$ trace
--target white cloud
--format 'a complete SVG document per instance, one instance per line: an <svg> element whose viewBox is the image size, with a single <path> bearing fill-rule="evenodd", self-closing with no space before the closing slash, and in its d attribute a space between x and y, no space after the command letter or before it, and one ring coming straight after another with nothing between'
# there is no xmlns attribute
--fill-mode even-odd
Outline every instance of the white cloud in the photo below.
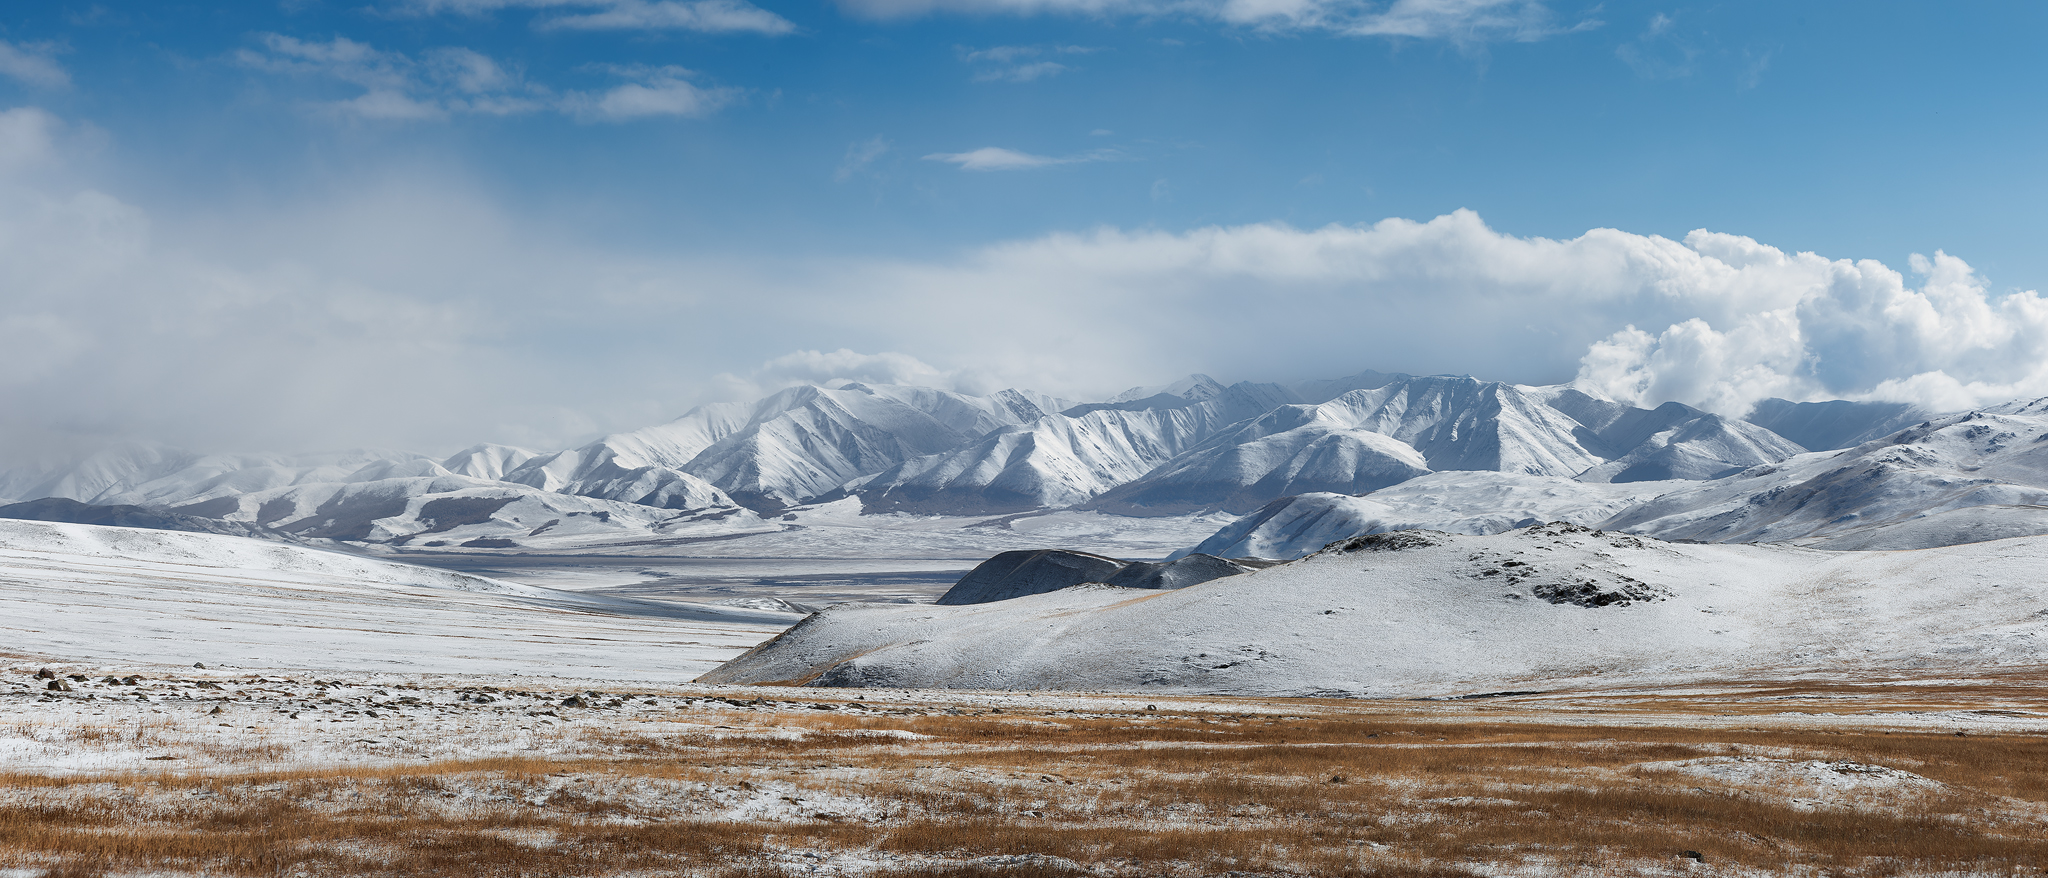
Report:
<svg viewBox="0 0 2048 878"><path fill-rule="evenodd" d="M736 0L698 0L694 2L619 0L601 11L546 19L537 22L535 26L547 29L611 30L686 30L715 33L728 32L747 32L770 35L793 33L795 25L783 17L754 5Z"/></svg>
<svg viewBox="0 0 2048 878"><path fill-rule="evenodd" d="M16 43L0 40L0 74L33 86L45 88L67 88L71 82L69 75L54 59L60 48L50 43Z"/></svg>
<svg viewBox="0 0 2048 878"><path fill-rule="evenodd" d="M399 52L383 51L339 36L328 42L309 42L277 34L261 34L262 50L244 49L237 56L244 65L259 70L351 84L364 89L358 96L315 104L325 111L359 119L404 121L444 118L457 115L513 115L549 111L565 113L587 120L620 121L651 117L702 117L738 100L740 90L700 86L689 81L691 72L679 67L639 67L609 66L601 69L626 82L598 91L558 92L544 85L525 80L522 74L477 51L459 47L436 48L415 58Z"/></svg>
<svg viewBox="0 0 2048 878"><path fill-rule="evenodd" d="M868 168L874 162L891 149L892 144L882 136L878 135L865 141L857 141L849 145L845 155L834 176L835 182L845 182Z"/></svg>
<svg viewBox="0 0 2048 878"><path fill-rule="evenodd" d="M2048 392L2048 302L2032 291L1997 295L1959 259L1942 254L1912 262L1919 284L1880 263L1786 253L1750 239L1700 230L1679 241L1600 228L1569 240L1518 237L1491 230L1473 213L1462 211L1426 222L1403 220L1306 230L1271 224L1164 232L1101 231L1054 235L990 247L951 265L886 265L853 286L877 294L891 315L916 315L925 340L912 345L908 329L881 342L940 364L975 363L1018 383L1074 395L1114 388L1118 380L1191 372L1273 379L1346 373L1360 368L1459 373L1539 384L1576 379L1625 400L1651 405L1673 399L1736 414L1760 398L1913 398L1953 405Z"/></svg>
<svg viewBox="0 0 2048 878"><path fill-rule="evenodd" d="M1904 267L1786 252L1743 236L1699 231L1676 240L1600 228L1565 240L1505 235L1466 210L1422 222L1401 219L1303 230L1275 223L1171 231L1104 228L1003 242L935 260L625 249L566 223L513 214L444 175L424 171L346 179L304 202L195 216L148 211L72 176L78 129L34 107L0 112L0 348L11 355L0 382L0 452L10 453L93 438L144 437L210 449L298 449L364 444L448 451L482 440L561 448L596 432L660 423L699 401L804 382L911 382L976 391L1014 385L1084 399L1193 372L1254 381L1341 375L1369 368L1547 383L1575 380L1638 404L1677 400L1734 413L1761 396L1912 399L1945 408L2048 393L2048 300L2033 292L1999 292L1962 260L1939 250Z"/></svg>
<svg viewBox="0 0 2048 878"><path fill-rule="evenodd" d="M566 14L536 17L532 25L539 29L613 30L684 30L712 33L750 33L778 36L796 31L795 25L781 16L741 0L405 0L398 8L407 12L426 15L448 13L478 16L513 8L570 11Z"/></svg>
<svg viewBox="0 0 2048 878"><path fill-rule="evenodd" d="M910 18L937 13L999 15L1071 14L1101 16L1177 16L1271 30L1320 30L1359 36L1443 40L1462 45L1502 41L1532 41L1601 25L1591 18L1565 24L1540 0L1392 0L1386 3L1363 0L840 0L841 5L857 15L880 19Z"/></svg>
<svg viewBox="0 0 2048 878"><path fill-rule="evenodd" d="M1073 156L1057 157L1038 155L997 147L985 147L962 153L936 153L923 156L924 160L944 162L958 165L962 170L979 171L1020 170L1056 165L1115 160L1120 154L1110 150L1097 150Z"/></svg>
<svg viewBox="0 0 2048 878"><path fill-rule="evenodd" d="M1076 68L1047 58L1088 54L1100 51L1100 48L1070 45L1028 45L1024 46L998 46L977 50L960 47L958 51L962 61L976 68L973 79L979 82L1001 81L1022 83L1050 77Z"/></svg>
<svg viewBox="0 0 2048 878"><path fill-rule="evenodd" d="M715 378L730 399L752 400L784 388L803 385L838 387L852 383L917 385L949 390L958 388L960 375L938 369L907 354L890 351L868 354L843 348L833 351L799 350L770 359L745 376L722 372Z"/></svg>
<svg viewBox="0 0 2048 878"><path fill-rule="evenodd" d="M17 107L0 112L0 177L52 161L57 154L56 137L63 124L57 117L37 107Z"/></svg>
<svg viewBox="0 0 2048 878"><path fill-rule="evenodd" d="M737 99L739 93L736 89L699 87L686 80L690 72L677 66L623 71L639 81L622 84L600 94L576 93L564 104L580 115L612 121L620 121L657 116L702 117Z"/></svg>

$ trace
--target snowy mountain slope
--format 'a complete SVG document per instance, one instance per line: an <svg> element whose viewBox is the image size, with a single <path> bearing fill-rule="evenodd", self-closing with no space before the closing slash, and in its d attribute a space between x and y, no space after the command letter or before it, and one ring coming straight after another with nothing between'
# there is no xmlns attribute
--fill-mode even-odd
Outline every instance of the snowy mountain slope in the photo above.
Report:
<svg viewBox="0 0 2048 878"><path fill-rule="evenodd" d="M1168 513L1204 508L1246 513L1275 498L1305 492L1365 493L1437 470L1489 470L1571 477L1603 461L1579 439L1593 433L1516 386L1449 377L1401 377L1368 389L1349 390L1321 404L1280 406L1231 430L1223 431L1137 480L1107 492L1088 507L1126 514Z"/></svg>
<svg viewBox="0 0 2048 878"><path fill-rule="evenodd" d="M702 505L715 488L681 469L706 448L744 427L753 413L753 407L731 402L696 407L673 422L606 436L578 448L530 456L494 478L547 491L638 503L644 498L656 501L650 505L683 504L677 508Z"/></svg>
<svg viewBox="0 0 2048 878"><path fill-rule="evenodd" d="M1158 393L1126 402L1077 406L989 434L961 448L912 460L845 486L871 510L934 513L1008 512L1073 506L1140 477L1223 428L1270 411L1276 398L1293 398L1281 386L1244 383L1223 387L1201 375L1175 386L1200 399Z"/></svg>
<svg viewBox="0 0 2048 878"><path fill-rule="evenodd" d="M1744 420L1769 430L1812 451L1844 449L1886 436L1934 415L1908 404L1894 403L1835 401L1796 403L1774 398L1757 403Z"/></svg>
<svg viewBox="0 0 2048 878"><path fill-rule="evenodd" d="M529 486L457 476L431 461L373 465L349 481L284 487L231 496L176 510L236 522L247 522L299 537L404 545L472 545L490 549L655 535L682 524L717 522L725 529L761 528L756 515L730 503L682 511L543 491Z"/></svg>
<svg viewBox="0 0 2048 878"><path fill-rule="evenodd" d="M1239 411L1228 404L1212 402L1183 407L1145 410L1096 409L1080 415L1051 414L1027 424L1000 429L961 449L911 460L876 475L847 485L873 511L988 513L1074 506L1114 487L1138 479L1230 420Z"/></svg>
<svg viewBox="0 0 2048 878"><path fill-rule="evenodd" d="M11 608L0 620L0 636L13 650L81 660L314 668L442 673L511 673L663 680L698 673L801 618L792 614L703 605L642 602L565 592L308 548L222 536L36 522L0 521L0 599Z"/></svg>
<svg viewBox="0 0 2048 878"><path fill-rule="evenodd" d="M1184 403L1196 403L1209 400L1224 392L1225 386L1208 375L1197 373L1167 385L1134 387L1103 401L1111 405L1137 402L1162 397L1171 397Z"/></svg>
<svg viewBox="0 0 2048 878"><path fill-rule="evenodd" d="M538 455L534 452L517 447L485 443L473 446L456 453L441 462L441 466L453 474L494 481L503 480L506 475Z"/></svg>
<svg viewBox="0 0 2048 878"><path fill-rule="evenodd" d="M774 509L831 493L848 481L888 469L911 458L948 451L999 428L1042 418L1061 400L1011 389L982 398L912 386L850 384L835 389L807 386L782 391L756 404L746 422L686 461L658 461L710 482L741 502Z"/></svg>
<svg viewBox="0 0 2048 878"><path fill-rule="evenodd" d="M1076 405L1060 411L1071 417L1080 417L1095 411L1154 411L1206 406L1223 423L1230 423L1268 411L1277 406L1297 403L1301 399L1290 389L1280 384L1241 382L1225 387L1204 375L1196 375L1165 388L1135 388L1105 402Z"/></svg>
<svg viewBox="0 0 2048 878"><path fill-rule="evenodd" d="M19 500L58 498L89 502L102 495L166 476L191 464L200 455L158 443L137 441L122 443L92 452L77 460L60 463L48 462L19 465L0 473L0 498Z"/></svg>
<svg viewBox="0 0 2048 878"><path fill-rule="evenodd" d="M1804 447L1750 422L1729 419L1671 401L1651 411L1596 397L1570 387L1532 388L1546 403L1584 426L1593 437L1580 436L1581 443L1609 460L1578 475L1580 480L1611 482L1652 481L1671 479L1712 479L1760 464L1776 462L1806 451Z"/></svg>
<svg viewBox="0 0 2048 878"><path fill-rule="evenodd" d="M1385 373L1368 370L1360 373L1335 379L1321 379L1296 382L1289 387L1300 403L1317 404L1329 401L1350 391L1364 389L1376 389L1398 381L1416 377L1403 373Z"/></svg>
<svg viewBox="0 0 2048 878"><path fill-rule="evenodd" d="M1365 493L1429 473L1427 461L1413 448L1397 439L1330 420L1319 406L1283 406L1237 428L1215 435L1138 479L1108 491L1090 503L1089 508L1121 514L1167 514L1210 509L1241 513L1255 509L1273 498L1308 492Z"/></svg>
<svg viewBox="0 0 2048 878"><path fill-rule="evenodd" d="M130 505L94 505L64 498L46 498L0 506L0 519L98 525L142 529L192 532L289 541L292 537L250 523L226 521Z"/></svg>
<svg viewBox="0 0 2048 878"><path fill-rule="evenodd" d="M729 403L701 406L670 423L604 437L579 448L536 456L501 476L504 480L549 491L675 509L693 509L733 502L721 487L757 506L777 508L830 493L848 480L877 472L912 457L951 449L1000 427L1042 417L1067 401L1025 391L1005 390L984 398L909 386L849 384L835 389L811 386L790 388L751 404Z"/></svg>
<svg viewBox="0 0 2048 878"><path fill-rule="evenodd" d="M1602 457L1582 445L1574 433L1582 426L1513 385L1467 378L1425 377L1400 379L1377 388L1350 391L1315 407L1331 421L1399 439L1419 451L1433 470L1483 470L1571 477L1602 461Z"/></svg>
<svg viewBox="0 0 2048 878"><path fill-rule="evenodd" d="M1806 454L1777 465L1755 468L1730 478L1685 487L1614 515L1601 526L1665 538L1725 542L1839 541L1939 513L1975 507L2004 507L2019 510L2048 503L2048 405L2016 403L2002 413L1976 412L1925 421L1889 437L1842 451ZM1919 548L1946 530L1908 527L1890 537L1868 536L1849 541L1874 547ZM2018 517L2032 522L2039 517L2023 510Z"/></svg>
<svg viewBox="0 0 2048 878"><path fill-rule="evenodd" d="M1428 475L1360 497L1326 493L1314 493L1278 499L1230 524L1196 546L1181 553L1198 552L1228 557L1247 557L1292 560L1315 552L1332 542L1366 534L1423 529L1470 535L1493 534L1554 520L1583 526L1599 523L1632 506L1681 487L1685 482L1589 483L1553 477L1499 473L1447 472Z"/></svg>
<svg viewBox="0 0 2048 878"><path fill-rule="evenodd" d="M1439 696L1507 690L1872 673L1959 674L2048 667L2048 582L2035 574L2048 558L2048 537L1898 553L1833 553L1787 547L1674 544L1558 524L1481 537L1415 532L1364 537L1300 561L1167 592L1086 586L1008 601L959 607L848 605L828 609L702 678L706 683L798 682L824 686L894 686L1266 695Z"/></svg>
<svg viewBox="0 0 2048 878"><path fill-rule="evenodd" d="M205 501L284 486L343 481L364 468L393 463L429 462L423 455L378 449L358 449L308 454L229 454L197 455L157 445L138 443L96 453L69 467L59 480L30 488L30 492L47 491L42 495L102 505L132 505L150 507L188 506Z"/></svg>

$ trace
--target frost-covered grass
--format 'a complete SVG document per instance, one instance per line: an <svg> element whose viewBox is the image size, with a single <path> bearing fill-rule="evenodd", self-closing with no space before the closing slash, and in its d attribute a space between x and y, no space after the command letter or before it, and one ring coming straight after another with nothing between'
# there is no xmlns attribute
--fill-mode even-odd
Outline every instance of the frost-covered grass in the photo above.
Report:
<svg viewBox="0 0 2048 878"><path fill-rule="evenodd" d="M1368 875L2033 875L2048 857L2048 721L2042 681L2023 676L1962 683L1820 681L1426 702L1195 698L658 686L519 678L156 676L144 702L94 667L62 666L87 678L68 693L37 694L20 685L33 667L14 666L0 724L0 863L19 875L731 876Z"/></svg>

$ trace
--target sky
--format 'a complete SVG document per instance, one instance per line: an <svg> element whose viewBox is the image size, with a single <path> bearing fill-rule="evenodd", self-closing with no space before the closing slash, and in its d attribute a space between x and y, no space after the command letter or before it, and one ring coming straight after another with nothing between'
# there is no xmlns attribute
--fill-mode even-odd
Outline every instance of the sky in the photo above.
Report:
<svg viewBox="0 0 2048 878"><path fill-rule="evenodd" d="M441 453L486 440L549 449L800 382L899 381L981 393L1013 385L1085 400L1202 371L1225 381L1327 378L1369 369L1580 385L1641 405L1676 400L1737 416L1762 397L1896 399L1953 409L2048 391L2048 257L2043 237L2048 58L2035 47L2048 7L2026 3L1592 3L1521 0L303 0L221 3L52 1L0 13L0 458L141 438L210 451L394 447Z"/></svg>

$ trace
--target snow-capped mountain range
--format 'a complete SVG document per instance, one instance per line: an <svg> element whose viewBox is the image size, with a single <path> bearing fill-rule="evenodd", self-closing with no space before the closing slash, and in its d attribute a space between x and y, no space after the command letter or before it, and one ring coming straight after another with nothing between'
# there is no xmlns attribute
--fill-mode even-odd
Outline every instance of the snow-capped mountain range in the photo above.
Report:
<svg viewBox="0 0 2048 878"><path fill-rule="evenodd" d="M1862 531L1943 513L1948 524L1916 524L1922 542L1969 535L1968 521L1997 532L2048 533L2048 516L1981 510L2027 508L2048 491L2048 461L2040 468L2021 446L2048 432L2048 413L2028 403L1940 418L1901 404L1767 401L1741 420L1673 403L1645 410L1566 386L1533 387L1462 377L1367 372L1330 381L1222 384L1203 375L1086 404L1015 389L979 396L921 387L865 384L793 387L750 404L707 404L665 423L550 453L480 444L443 459L378 449L319 455L201 455L138 442L60 465L0 470L0 498L131 506L229 522L302 537L418 547L558 545L778 527L775 519L788 508L856 496L868 512L993 516L1061 508L1145 516L1224 511L1247 516L1198 548L1216 555L1299 557L1333 539L1379 530L1422 527L1487 534L1552 518L1687 539L1736 542L1833 539L1853 548Z"/></svg>

